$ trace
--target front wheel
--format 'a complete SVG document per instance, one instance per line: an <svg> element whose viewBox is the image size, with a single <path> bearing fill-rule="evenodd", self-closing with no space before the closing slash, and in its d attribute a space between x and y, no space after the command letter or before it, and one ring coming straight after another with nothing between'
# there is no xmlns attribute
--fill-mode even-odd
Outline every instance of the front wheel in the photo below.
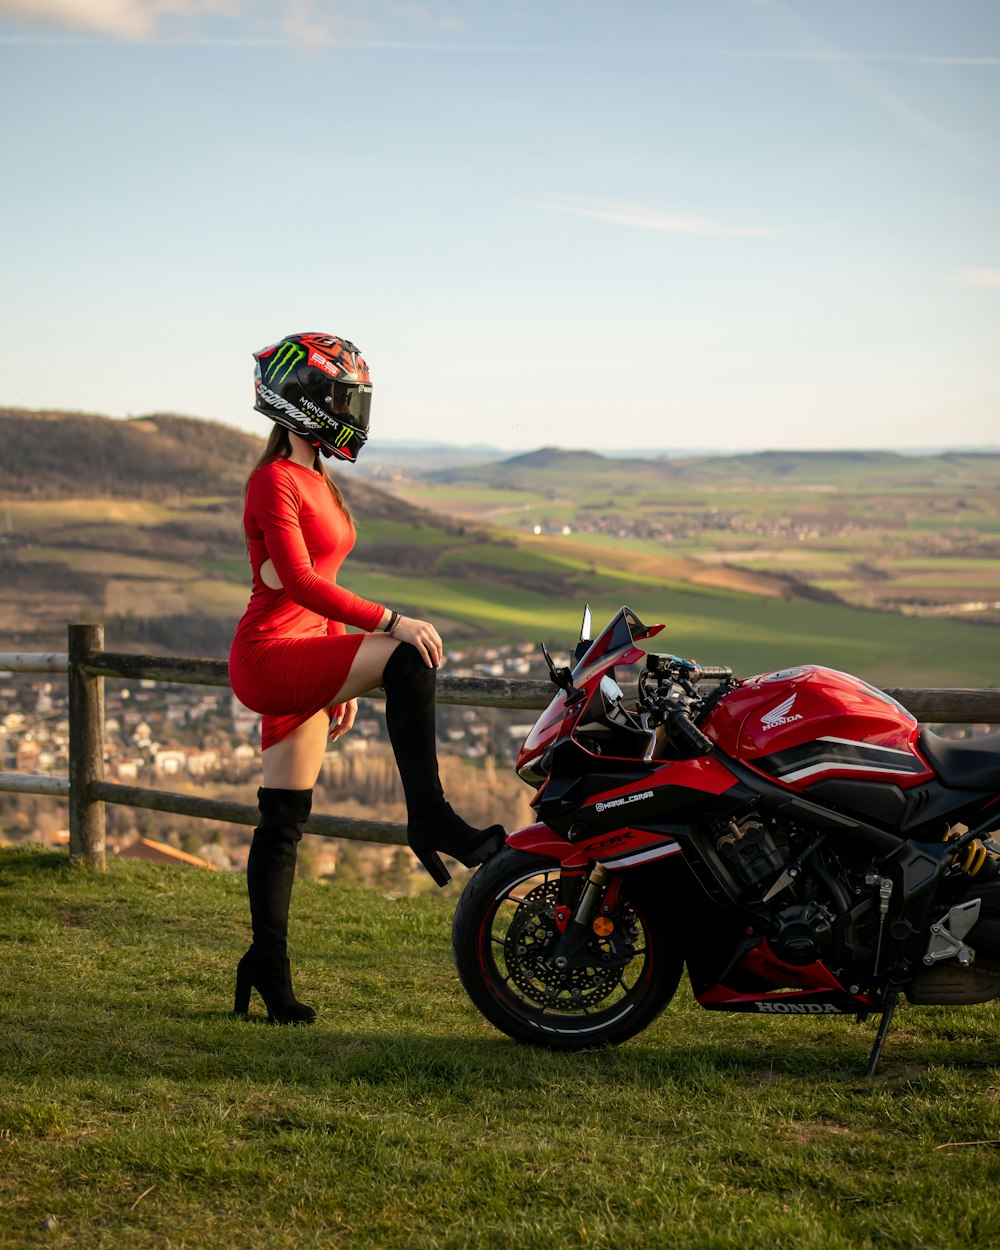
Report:
<svg viewBox="0 0 1000 1250"><path fill-rule="evenodd" d="M647 1027L674 997L684 963L661 912L621 891L612 916L613 929L602 937L595 933L573 966L559 971L551 961L551 950L558 935L554 912L559 900L560 867L557 862L506 847L479 869L462 892L453 922L453 950L459 976L473 1003L491 1023L516 1040L554 1048L572 1049L620 1043Z"/></svg>

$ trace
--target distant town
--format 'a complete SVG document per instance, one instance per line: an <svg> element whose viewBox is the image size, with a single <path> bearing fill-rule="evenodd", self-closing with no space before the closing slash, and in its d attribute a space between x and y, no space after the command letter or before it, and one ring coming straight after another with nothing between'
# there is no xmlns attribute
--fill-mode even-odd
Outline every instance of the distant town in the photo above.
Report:
<svg viewBox="0 0 1000 1250"><path fill-rule="evenodd" d="M260 778L260 719L225 688L108 680L105 685L105 774L108 780L155 789L204 791L252 805ZM530 792L512 771L517 748L533 721L532 713L438 704L438 733L442 772L449 790L474 819L511 821L505 807L521 804L527 821ZM383 703L363 698L354 730L328 751L317 790L317 810L404 822L405 811L386 733ZM59 776L68 772L69 728L66 682L58 678L0 672L0 771ZM108 852L169 860L224 870L244 868L249 839L248 829L108 805ZM40 841L53 847L68 841L65 801L53 798L0 793L0 842ZM447 673L464 677L541 677L545 671L533 643L472 650L450 649ZM406 851L399 861L399 847L347 847L352 874L375 882L391 863L396 878L418 871ZM304 857L312 876L332 876L346 854L344 845L315 838L317 845Z"/></svg>

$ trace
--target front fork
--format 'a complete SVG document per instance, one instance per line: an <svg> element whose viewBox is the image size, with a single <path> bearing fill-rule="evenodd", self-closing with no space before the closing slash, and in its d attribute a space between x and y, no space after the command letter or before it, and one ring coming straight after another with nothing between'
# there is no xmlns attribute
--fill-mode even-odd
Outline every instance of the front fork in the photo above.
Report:
<svg viewBox="0 0 1000 1250"><path fill-rule="evenodd" d="M574 910L564 898L575 892L579 874L564 871L560 879L560 901L555 910L556 927L559 935L552 950L551 964L562 971L575 963L593 935L604 938L612 933L614 926L611 916L616 904L621 877L613 876L603 864L595 862L586 878L584 887Z"/></svg>

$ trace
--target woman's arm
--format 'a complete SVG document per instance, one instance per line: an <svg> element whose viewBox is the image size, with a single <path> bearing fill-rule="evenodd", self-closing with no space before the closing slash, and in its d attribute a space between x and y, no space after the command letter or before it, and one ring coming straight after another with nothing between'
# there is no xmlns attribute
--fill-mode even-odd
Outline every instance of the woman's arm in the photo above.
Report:
<svg viewBox="0 0 1000 1250"><path fill-rule="evenodd" d="M294 602L329 619L337 620L373 632L388 622L391 614L383 606L363 598L318 575L313 567L299 521L300 495L290 474L258 472L251 477L247 495L248 504L261 530L269 557L282 587Z"/></svg>

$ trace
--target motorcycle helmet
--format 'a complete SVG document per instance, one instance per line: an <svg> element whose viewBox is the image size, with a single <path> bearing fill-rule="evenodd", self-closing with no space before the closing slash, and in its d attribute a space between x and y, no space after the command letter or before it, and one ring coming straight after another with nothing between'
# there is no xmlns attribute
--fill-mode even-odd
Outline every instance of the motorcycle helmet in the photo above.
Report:
<svg viewBox="0 0 1000 1250"><path fill-rule="evenodd" d="M372 389L368 367L356 346L345 339L321 333L300 333L287 336L278 342L255 353L255 409L274 421L306 439L325 454L354 463L367 438Z"/></svg>

